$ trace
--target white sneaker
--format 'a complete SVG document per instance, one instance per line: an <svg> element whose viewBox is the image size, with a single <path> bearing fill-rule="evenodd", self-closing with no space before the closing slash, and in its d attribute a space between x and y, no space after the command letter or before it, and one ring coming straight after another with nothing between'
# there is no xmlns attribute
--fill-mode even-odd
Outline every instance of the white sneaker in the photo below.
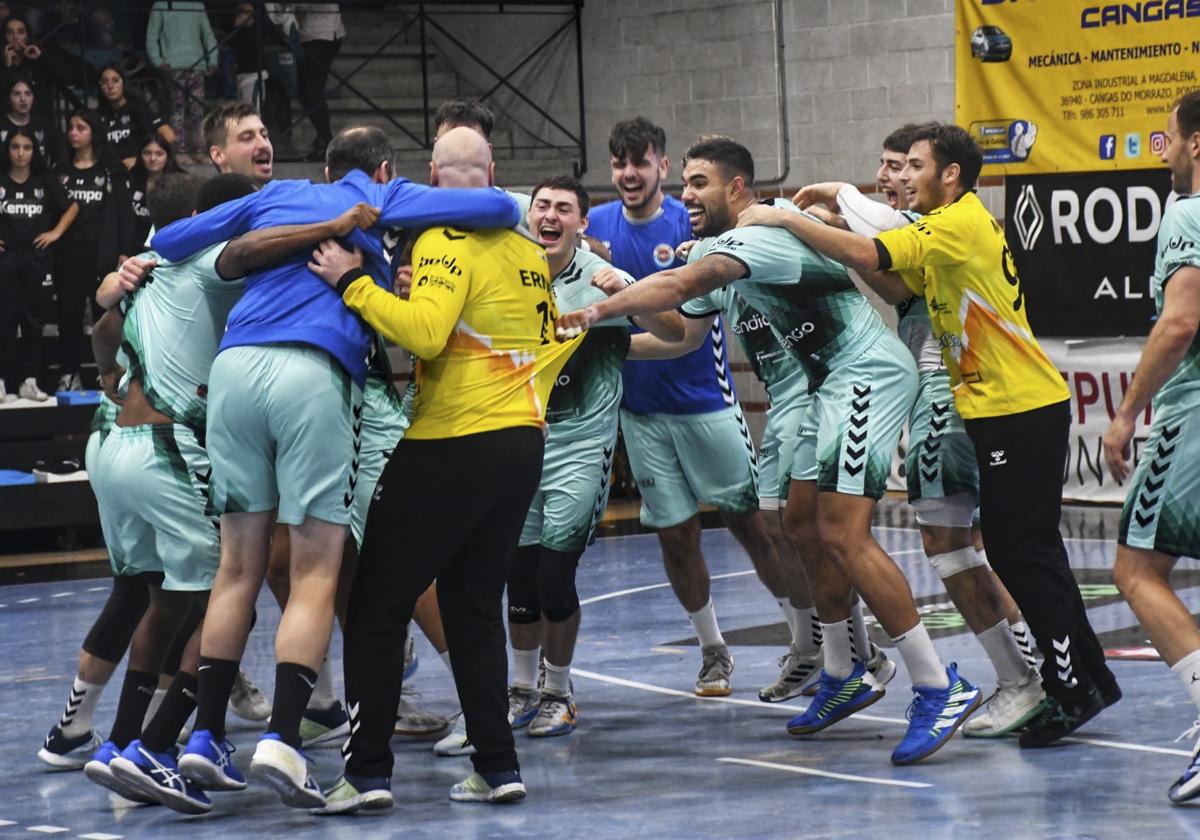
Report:
<svg viewBox="0 0 1200 840"><path fill-rule="evenodd" d="M897 670L896 664L888 658L882 649L871 643L872 655L864 664L875 680L881 686L886 686L895 677Z"/></svg>
<svg viewBox="0 0 1200 840"><path fill-rule="evenodd" d="M282 742L275 733L269 733L259 741L250 765L251 772L279 794L284 804L298 808L319 808L325 806L325 799L319 787L308 771L307 760L303 753Z"/></svg>
<svg viewBox="0 0 1200 840"><path fill-rule="evenodd" d="M8 394L6 388L4 381L0 378L0 404L10 403L16 401L18 397L12 394Z"/></svg>
<svg viewBox="0 0 1200 840"><path fill-rule="evenodd" d="M1022 680L1015 684L1001 685L987 701L984 707L963 724L962 730L964 737L985 738L996 738L1001 737L1023 726L1039 712L1046 697L1038 672L1031 668Z"/></svg>
<svg viewBox="0 0 1200 840"><path fill-rule="evenodd" d="M78 391L82 390L82 385L80 377L78 373L68 373L62 375L59 380L55 389L56 392L67 391Z"/></svg>
<svg viewBox="0 0 1200 840"><path fill-rule="evenodd" d="M800 654L793 644L779 662L781 669L779 676L774 682L762 688L757 696L764 702L783 702L802 694L806 688L817 683L823 663L823 655L820 649L808 654Z"/></svg>
<svg viewBox="0 0 1200 840"><path fill-rule="evenodd" d="M726 696L732 693L730 678L734 668L734 660L727 645L722 644L702 648L702 666L693 692L699 696Z"/></svg>
<svg viewBox="0 0 1200 840"><path fill-rule="evenodd" d="M528 725L538 713L541 698L539 690L522 688L515 686L510 686L508 690L508 720L512 728L516 730Z"/></svg>
<svg viewBox="0 0 1200 840"><path fill-rule="evenodd" d="M36 378L30 377L25 379L19 387L17 396L21 399L26 399L36 401L45 401L49 399L49 395L40 389Z"/></svg>
<svg viewBox="0 0 1200 840"><path fill-rule="evenodd" d="M237 677L233 685L229 700L229 708L237 715L245 720L255 722L267 720L270 716L271 710L271 704L261 690L254 685L244 670L239 668Z"/></svg>
<svg viewBox="0 0 1200 840"><path fill-rule="evenodd" d="M423 711L405 697L416 699L420 696L415 692L403 692L397 709L394 734L401 735L427 735L440 732L448 727L449 723L447 718L431 713Z"/></svg>
<svg viewBox="0 0 1200 840"><path fill-rule="evenodd" d="M454 717L456 718L452 732L434 744L433 751L440 756L459 756L475 754L476 750L469 740L466 733L465 717L460 713Z"/></svg>

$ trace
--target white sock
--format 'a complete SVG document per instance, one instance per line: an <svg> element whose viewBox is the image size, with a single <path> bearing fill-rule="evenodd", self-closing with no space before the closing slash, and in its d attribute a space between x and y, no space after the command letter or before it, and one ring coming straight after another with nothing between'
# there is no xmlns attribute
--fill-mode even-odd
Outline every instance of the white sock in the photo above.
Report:
<svg viewBox="0 0 1200 840"><path fill-rule="evenodd" d="M522 650L514 648L512 652L513 666L511 681L512 686L532 691L537 686L538 670L540 655L540 647L529 650Z"/></svg>
<svg viewBox="0 0 1200 840"><path fill-rule="evenodd" d="M829 624L821 623L823 640L824 670L832 676L841 679L849 676L853 670L854 663L852 658L849 628L849 619Z"/></svg>
<svg viewBox="0 0 1200 840"><path fill-rule="evenodd" d="M1035 649L1032 643L1032 636L1026 623L1022 620L1015 623L1010 623L1010 627L1015 641L1025 661L1030 667L1035 668L1038 666Z"/></svg>
<svg viewBox="0 0 1200 840"><path fill-rule="evenodd" d="M872 646L869 640L867 629L864 618L861 600L856 600L851 609L850 629L852 649L851 654L855 661L868 661L872 654Z"/></svg>
<svg viewBox="0 0 1200 840"><path fill-rule="evenodd" d="M65 709L59 724L62 731L67 737L76 737L87 733L92 727L94 712L106 684L94 684L84 681L78 674L74 680Z"/></svg>
<svg viewBox="0 0 1200 840"><path fill-rule="evenodd" d="M146 713L143 719L143 729L151 721L161 705L167 693L167 689L157 687L147 707Z"/></svg>
<svg viewBox="0 0 1200 840"><path fill-rule="evenodd" d="M893 639L899 652L907 667L913 685L943 689L949 686L948 675L936 652L926 629L919 621L912 629Z"/></svg>
<svg viewBox="0 0 1200 840"><path fill-rule="evenodd" d="M318 710L326 710L332 707L337 701L331 664L327 656L323 661L317 673L317 678L307 708Z"/></svg>
<svg viewBox="0 0 1200 840"><path fill-rule="evenodd" d="M451 675L453 678L453 669L451 664L449 651L447 650L438 654L446 669Z"/></svg>
<svg viewBox="0 0 1200 840"><path fill-rule="evenodd" d="M563 666L555 666L546 660L545 665L545 680L544 689L545 693L552 694L560 697L570 695L570 664Z"/></svg>
<svg viewBox="0 0 1200 840"><path fill-rule="evenodd" d="M821 627L819 619L814 608L793 608L795 619L795 626L793 630L793 646L800 654L811 654L820 650L822 637Z"/></svg>
<svg viewBox="0 0 1200 840"><path fill-rule="evenodd" d="M1172 671L1178 675L1189 693L1193 702L1200 708L1200 650L1195 650L1170 667Z"/></svg>
<svg viewBox="0 0 1200 840"><path fill-rule="evenodd" d="M784 597L775 599L780 609L783 614L791 636L794 641L796 632L795 621L796 617L792 607L788 598Z"/></svg>
<svg viewBox="0 0 1200 840"><path fill-rule="evenodd" d="M708 647L720 645L724 645L725 641L719 629L713 604L711 599L700 609L687 615L690 621L702 647Z"/></svg>
<svg viewBox="0 0 1200 840"><path fill-rule="evenodd" d="M1016 684L1027 675L1029 668L1017 644L1007 620L1002 618L997 624L975 635L994 666L999 684L1003 686Z"/></svg>

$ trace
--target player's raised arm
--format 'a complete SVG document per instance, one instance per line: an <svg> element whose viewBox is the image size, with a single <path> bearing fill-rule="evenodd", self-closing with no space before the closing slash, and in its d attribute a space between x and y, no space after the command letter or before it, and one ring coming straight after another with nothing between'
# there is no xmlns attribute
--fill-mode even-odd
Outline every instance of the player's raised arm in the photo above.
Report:
<svg viewBox="0 0 1200 840"><path fill-rule="evenodd" d="M200 214L174 222L157 231L151 242L152 249L165 258L172 261L180 261L205 248L248 232L262 191L258 191L238 199L220 204Z"/></svg>

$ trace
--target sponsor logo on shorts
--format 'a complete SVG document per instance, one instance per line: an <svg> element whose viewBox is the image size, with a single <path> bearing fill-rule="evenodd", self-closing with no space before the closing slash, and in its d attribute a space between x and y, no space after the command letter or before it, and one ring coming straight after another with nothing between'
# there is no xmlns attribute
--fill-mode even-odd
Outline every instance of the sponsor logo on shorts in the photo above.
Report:
<svg viewBox="0 0 1200 840"><path fill-rule="evenodd" d="M653 477L650 477L638 480L637 484L639 488L647 488L655 486L655 480Z"/></svg>
<svg viewBox="0 0 1200 840"><path fill-rule="evenodd" d="M1007 464L1006 451L1001 449L1002 450L993 450L989 453L990 457L989 466L997 466Z"/></svg>

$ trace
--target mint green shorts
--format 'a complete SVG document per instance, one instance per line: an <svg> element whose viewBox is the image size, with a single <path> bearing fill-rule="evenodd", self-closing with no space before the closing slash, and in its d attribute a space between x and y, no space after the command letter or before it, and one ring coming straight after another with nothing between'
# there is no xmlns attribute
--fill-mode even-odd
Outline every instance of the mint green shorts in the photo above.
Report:
<svg viewBox="0 0 1200 840"><path fill-rule="evenodd" d="M546 444L541 479L525 521L519 542L520 546L541 545L562 553L581 553L591 541L594 530L604 513L608 499L616 440L616 428L608 438L600 439L591 438L555 443L552 427Z"/></svg>
<svg viewBox="0 0 1200 840"><path fill-rule="evenodd" d="M964 423L955 406L948 373L940 372L921 373L918 393L909 420L909 443L905 465L908 500L915 509L918 524L946 527L971 527L979 494L979 474L973 443L967 434Z"/></svg>
<svg viewBox="0 0 1200 840"><path fill-rule="evenodd" d="M1119 527L1118 544L1154 551L1173 557L1200 557L1200 411L1197 406L1155 405L1152 424L1147 438L1139 453L1139 458L1123 508Z"/></svg>
<svg viewBox="0 0 1200 840"><path fill-rule="evenodd" d="M368 513L376 485L393 451L410 423L400 398L392 384L376 376L368 375L363 391L361 433L361 447L358 458L357 480L351 512L350 529L357 546L361 548Z"/></svg>
<svg viewBox="0 0 1200 840"><path fill-rule="evenodd" d="M776 510L785 505L788 496L796 447L800 444L802 422L814 399L806 391L786 394L773 400L766 414L766 422L761 439L758 456L758 483L760 508L766 510Z"/></svg>

